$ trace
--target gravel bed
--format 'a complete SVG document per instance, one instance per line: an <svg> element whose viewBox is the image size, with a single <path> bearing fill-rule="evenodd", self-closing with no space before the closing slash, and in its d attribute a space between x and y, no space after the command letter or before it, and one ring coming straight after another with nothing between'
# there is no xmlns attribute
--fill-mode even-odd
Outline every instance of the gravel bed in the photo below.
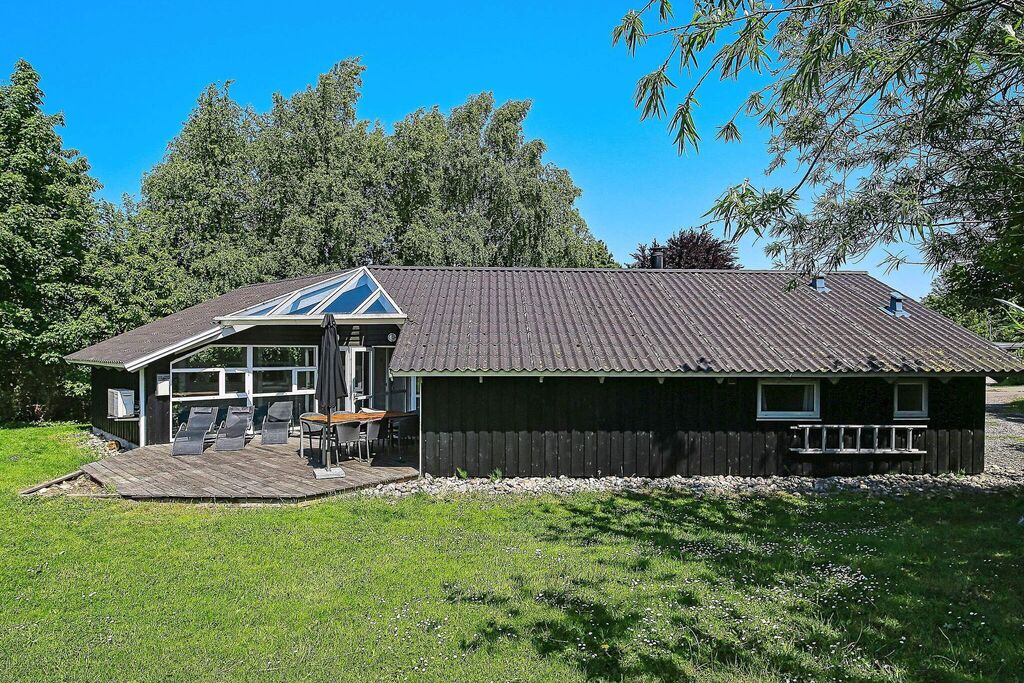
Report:
<svg viewBox="0 0 1024 683"><path fill-rule="evenodd" d="M1012 412L1006 404L1024 395L1024 387L989 388L987 396L986 445L986 472L970 476L954 474L930 475L889 474L854 477L779 477L753 478L728 476L648 478L630 477L576 478L508 478L495 481L485 478L458 479L427 476L413 481L377 486L354 494L373 497L402 497L420 493L441 496L471 493L483 495L521 494L530 495L669 490L689 492L696 495L769 495L783 493L798 495L823 495L854 491L869 495L888 496L927 493L950 493L966 491L989 492L1024 490L1024 415Z"/></svg>
<svg viewBox="0 0 1024 683"><path fill-rule="evenodd" d="M993 387L988 390L986 396L986 471L1024 474L1024 415L1010 409L1009 402L1024 398L1024 387Z"/></svg>

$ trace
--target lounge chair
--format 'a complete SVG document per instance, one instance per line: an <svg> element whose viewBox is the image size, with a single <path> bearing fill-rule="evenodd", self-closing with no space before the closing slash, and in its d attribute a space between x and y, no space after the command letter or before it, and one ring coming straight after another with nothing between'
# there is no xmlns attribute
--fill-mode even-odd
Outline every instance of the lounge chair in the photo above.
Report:
<svg viewBox="0 0 1024 683"><path fill-rule="evenodd" d="M265 445L274 444L287 444L292 422L293 406L291 401L280 401L271 404L262 424L261 435L261 444Z"/></svg>
<svg viewBox="0 0 1024 683"><path fill-rule="evenodd" d="M172 455L182 455L199 454L203 452L205 438L210 434L216 421L217 411L216 407L192 407L187 422L180 425L173 439L172 448Z"/></svg>
<svg viewBox="0 0 1024 683"><path fill-rule="evenodd" d="M214 449L218 451L226 451L241 450L245 445L245 438L251 421L252 409L248 407L229 407L226 418L218 430L215 438Z"/></svg>

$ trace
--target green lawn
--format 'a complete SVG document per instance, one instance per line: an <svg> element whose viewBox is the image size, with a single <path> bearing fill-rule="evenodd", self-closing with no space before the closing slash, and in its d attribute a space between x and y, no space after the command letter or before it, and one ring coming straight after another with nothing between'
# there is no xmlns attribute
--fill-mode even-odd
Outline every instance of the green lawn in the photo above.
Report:
<svg viewBox="0 0 1024 683"><path fill-rule="evenodd" d="M1001 495L877 500L865 497L737 499L668 495L583 495L566 498L334 499L306 507L242 508L55 498L16 499L13 491L72 469L88 457L76 446L76 427L0 428L0 681L391 680L471 681L550 680L745 681L749 680L956 681L1019 680L1024 667L1023 500Z"/></svg>
<svg viewBox="0 0 1024 683"><path fill-rule="evenodd" d="M1024 398L1020 398L1010 402L1009 405L1011 409L1019 413L1024 414Z"/></svg>

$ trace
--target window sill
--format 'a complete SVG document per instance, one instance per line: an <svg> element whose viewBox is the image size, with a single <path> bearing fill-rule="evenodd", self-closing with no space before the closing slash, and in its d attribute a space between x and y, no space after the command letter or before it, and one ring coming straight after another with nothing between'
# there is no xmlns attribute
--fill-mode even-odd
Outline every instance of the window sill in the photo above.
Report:
<svg viewBox="0 0 1024 683"><path fill-rule="evenodd" d="M764 416L760 415L755 419L759 422L821 422L821 418L818 416L802 415L792 415Z"/></svg>

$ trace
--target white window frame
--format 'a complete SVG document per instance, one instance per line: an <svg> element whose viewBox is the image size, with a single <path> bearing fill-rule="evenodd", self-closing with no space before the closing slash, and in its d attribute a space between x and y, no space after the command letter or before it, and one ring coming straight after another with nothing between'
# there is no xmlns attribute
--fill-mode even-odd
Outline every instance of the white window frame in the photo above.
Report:
<svg viewBox="0 0 1024 683"><path fill-rule="evenodd" d="M318 346L303 344L256 344L248 347L247 357L248 363L246 392L253 398L293 396L311 394L315 393L315 389L298 389L297 377L299 371L312 371L314 375L314 386L315 388L317 366ZM255 348L313 348L313 365L301 366L254 366ZM260 371L287 371L291 370L291 390L283 392L265 392L255 393L254 388L254 373Z"/></svg>
<svg viewBox="0 0 1024 683"><path fill-rule="evenodd" d="M170 363L171 383L169 398L172 403L176 401L189 402L240 399L247 399L247 403L251 406L254 398L291 396L311 394L315 393L315 389L299 389L297 381L298 372L311 370L314 374L314 387L316 378L318 346L306 344L264 344L250 345L228 344L211 344L174 360ZM204 368L175 368L174 364L212 347L238 347L246 349L246 361L244 366L225 368L218 367ZM313 365L303 366L286 366L260 367L254 366L255 348L313 348ZM219 372L219 385L218 394L213 394L190 396L175 396L173 389L173 378L175 374L196 373L199 372ZM291 371L291 390L284 392L254 392L254 372L264 370ZM225 374L244 374L245 378L245 390L241 392L226 392Z"/></svg>
<svg viewBox="0 0 1024 683"><path fill-rule="evenodd" d="M893 383L893 413L894 419L919 419L928 417L928 380L901 380ZM900 410L898 405L899 387L902 385L916 385L921 387L922 395L922 409L918 411Z"/></svg>
<svg viewBox="0 0 1024 683"><path fill-rule="evenodd" d="M766 421L791 420L820 420L820 397L821 393L820 380L812 379L766 379L757 381L757 420ZM811 385L813 389L813 411L771 411L763 410L763 387L776 385Z"/></svg>

